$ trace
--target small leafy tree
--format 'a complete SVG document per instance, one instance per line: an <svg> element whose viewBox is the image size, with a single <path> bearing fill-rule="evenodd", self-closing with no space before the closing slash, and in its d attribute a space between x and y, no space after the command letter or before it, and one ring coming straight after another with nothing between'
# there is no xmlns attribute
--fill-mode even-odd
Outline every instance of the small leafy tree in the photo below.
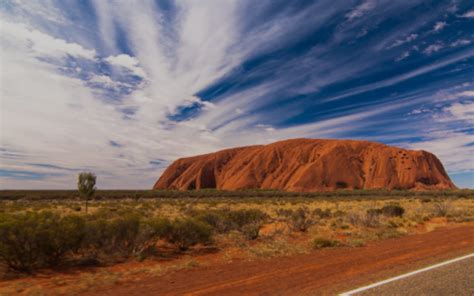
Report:
<svg viewBox="0 0 474 296"><path fill-rule="evenodd" d="M86 205L85 210L87 215L88 209L88 200L94 195L96 188L95 189L96 180L96 175L90 172L83 172L78 175L78 182L77 184L79 193L84 200L85 198Z"/></svg>

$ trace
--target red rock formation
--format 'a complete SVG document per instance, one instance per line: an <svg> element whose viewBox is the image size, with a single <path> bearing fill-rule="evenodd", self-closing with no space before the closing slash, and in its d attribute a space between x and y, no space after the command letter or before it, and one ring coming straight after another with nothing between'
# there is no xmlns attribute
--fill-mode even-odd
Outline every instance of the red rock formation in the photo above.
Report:
<svg viewBox="0 0 474 296"><path fill-rule="evenodd" d="M422 190L455 188L437 157L429 152L407 150L369 141L312 139L292 139L269 144L228 149L204 155L178 159L169 166L155 184L153 189L174 189L185 190L207 188L213 188L229 190L242 189L278 189L288 191L321 191L339 189L409 189Z"/></svg>

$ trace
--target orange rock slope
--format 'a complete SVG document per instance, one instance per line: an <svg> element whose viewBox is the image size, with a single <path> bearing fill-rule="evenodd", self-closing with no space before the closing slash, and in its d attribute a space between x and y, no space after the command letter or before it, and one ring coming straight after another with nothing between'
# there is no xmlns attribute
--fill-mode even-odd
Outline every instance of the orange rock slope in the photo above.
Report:
<svg viewBox="0 0 474 296"><path fill-rule="evenodd" d="M155 184L153 189L176 189L183 190L213 188L229 190L244 189L278 189L288 191L322 191L338 189L414 189L419 190L442 189L451 189L455 187L437 157L429 152L408 150L368 141L312 139L292 139L269 144L228 149L208 154L178 159L169 166Z"/></svg>

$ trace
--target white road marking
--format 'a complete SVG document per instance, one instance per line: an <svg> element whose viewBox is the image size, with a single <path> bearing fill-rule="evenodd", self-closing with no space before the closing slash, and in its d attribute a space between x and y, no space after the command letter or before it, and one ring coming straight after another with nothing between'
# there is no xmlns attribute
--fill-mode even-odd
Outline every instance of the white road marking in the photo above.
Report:
<svg viewBox="0 0 474 296"><path fill-rule="evenodd" d="M411 272L401 275L388 279L369 285L353 290L339 294L341 296L348 296L374 288L385 284L405 278L430 270L437 268L456 262L467 259L473 257L474 257L474 253L471 253L471 254L449 260L433 265Z"/></svg>

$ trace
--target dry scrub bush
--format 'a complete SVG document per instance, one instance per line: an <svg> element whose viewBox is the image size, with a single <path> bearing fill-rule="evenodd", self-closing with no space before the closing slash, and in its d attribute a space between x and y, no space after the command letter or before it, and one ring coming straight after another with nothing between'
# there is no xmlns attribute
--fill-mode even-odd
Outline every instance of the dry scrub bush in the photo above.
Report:
<svg viewBox="0 0 474 296"><path fill-rule="evenodd" d="M433 204L433 214L437 217L446 217L452 210L453 209L452 202L448 201L445 201L441 202L437 202Z"/></svg>
<svg viewBox="0 0 474 296"><path fill-rule="evenodd" d="M359 225L360 226L368 227L373 228L380 226L380 220L381 216L388 217L402 217L405 211L404 208L397 204L390 204L380 208L373 208L366 210L365 215L360 215L356 213L352 212L347 214L346 218L347 222L355 226Z"/></svg>
<svg viewBox="0 0 474 296"><path fill-rule="evenodd" d="M354 212L348 212L345 218L346 222L354 226L357 226L361 224L361 218L359 214Z"/></svg>
<svg viewBox="0 0 474 296"><path fill-rule="evenodd" d="M347 213L346 219L348 223L354 226L361 226L374 228L380 225L380 212L376 209L368 209L364 215L361 215L357 213L351 212Z"/></svg>
<svg viewBox="0 0 474 296"><path fill-rule="evenodd" d="M289 218L290 227L295 231L306 232L311 225L315 223L309 214L309 212L307 208L298 208L296 211L292 212Z"/></svg>

